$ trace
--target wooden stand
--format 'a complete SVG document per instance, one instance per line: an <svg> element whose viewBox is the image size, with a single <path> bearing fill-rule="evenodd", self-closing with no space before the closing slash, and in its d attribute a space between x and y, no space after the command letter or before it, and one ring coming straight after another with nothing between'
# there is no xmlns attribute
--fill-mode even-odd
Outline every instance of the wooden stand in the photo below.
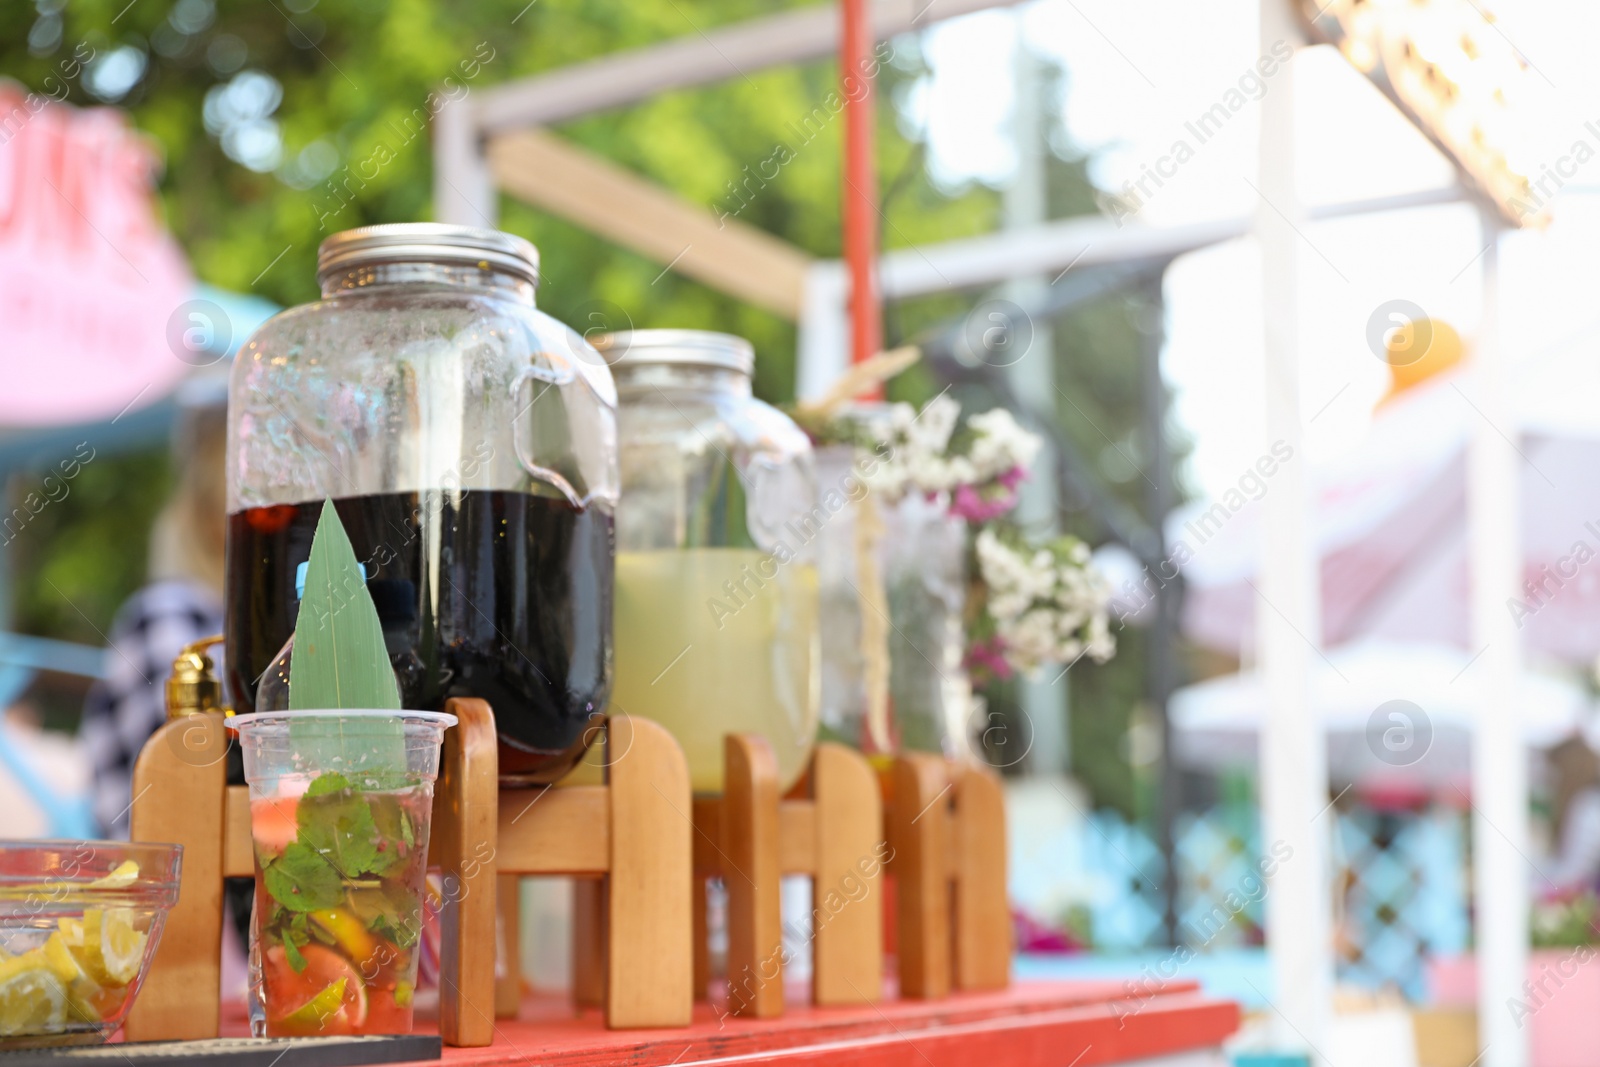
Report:
<svg viewBox="0 0 1600 1067"><path fill-rule="evenodd" d="M711 976L706 915L706 882L721 877L728 893L728 1014L770 1019L783 1013L783 953L779 881L783 875L808 875L813 881L813 1002L823 1006L871 1004L883 999L882 874L888 851L883 841L880 791L873 770L857 752L837 744L818 745L807 774L787 798L780 799L776 763L766 741L755 734L737 734L726 737L724 795L694 798L694 986L696 999L705 999ZM594 924L585 918L596 908L592 893L579 886L574 934L575 983L580 1003L591 1001L599 947Z"/></svg>
<svg viewBox="0 0 1600 1067"><path fill-rule="evenodd" d="M691 798L684 755L665 730L646 720L615 716L606 730L606 784L527 789L500 787L492 712L482 700L458 699L448 706L461 722L446 733L435 800L429 861L443 873L440 1032L452 1046L488 1046L497 1032L495 1018L513 1015L521 993L516 963L516 881L522 875L562 875L579 879L574 926L576 1000L602 1007L608 1028L684 1027L709 984L705 883L721 877L728 891L729 1014L766 1019L783 1013L780 877L796 873L813 879L813 1001L820 1006L871 1005L883 1000L883 875L895 876L900 995L922 999L1007 986L1012 935L1007 900L1004 797L997 779L985 770L914 752L895 759L885 792L861 755L836 744L819 744L804 780L780 799L776 763L765 740L752 734L729 735L725 742L725 791L721 797ZM133 1041L217 1036L223 878L254 876L247 791L225 783L225 759L231 740L220 715L205 713L169 722L147 743L134 769L133 839L184 844L181 894L126 1028ZM500 977L496 978L496 943L506 945Z"/></svg>
<svg viewBox="0 0 1600 1067"><path fill-rule="evenodd" d="M782 937L778 880L782 874L807 874L813 878L813 1003L822 1006L878 1003L882 998L882 871L895 876L899 993L906 998L935 999L956 992L999 990L1008 986L1012 933L1006 886L1006 830L1003 792L997 778L986 769L917 752L895 758L883 789L863 757L842 745L819 744L807 775L789 798L778 799L775 762L765 741L756 735L730 735L725 742L725 795L695 798L694 986L696 999L705 998L710 978L705 882L720 876L727 890L729 1014L769 1019L783 1014ZM598 1004L600 939L592 919L600 898L580 885L575 918L575 983L580 1004Z"/></svg>
<svg viewBox="0 0 1600 1067"><path fill-rule="evenodd" d="M455 699L447 707L461 722L447 731L436 793L429 860L444 874L440 1030L447 1044L485 1046L494 1039L496 1010L507 996L495 979L497 879L502 875L568 875L603 880L605 1020L611 1028L686 1026L692 1010L690 790L682 751L662 728L646 720L617 715L607 724L607 784L566 788L502 789L498 783L497 744L491 711L482 700ZM191 1039L217 1036L223 878L255 876L246 788L226 786L224 760L230 740L220 715L200 715L168 722L145 746L134 769L133 840L176 842L185 846L180 897L127 1025L129 1040Z"/></svg>
<svg viewBox="0 0 1600 1067"><path fill-rule="evenodd" d="M705 879L720 876L727 892L729 1014L769 1019L783 1013L783 952L779 885L782 875L802 874L812 878L813 1003L824 1006L876 1003L883 997L882 873L888 850L883 842L881 798L874 773L863 757L847 747L827 742L816 747L807 775L788 798L780 799L777 766L767 741L750 733L725 738L724 795L695 800L696 949L695 991L703 997L710 977L705 925Z"/></svg>
<svg viewBox="0 0 1600 1067"><path fill-rule="evenodd" d="M952 992L1004 989L1009 980L1012 932L1006 889L1006 837L1004 796L998 779L986 769L922 753L909 753L896 757L891 770L885 834L894 853L889 869L896 881L899 988L903 998L939 998Z"/></svg>
<svg viewBox="0 0 1600 1067"><path fill-rule="evenodd" d="M224 877L254 874L247 794L243 788L229 789L226 783L226 756L232 741L221 713L205 713L168 721L146 742L135 765L132 785L134 799L130 812L132 841L177 843L183 846L179 899L166 918L162 937L123 1030L128 1040L191 1040L217 1037L219 1027Z"/></svg>

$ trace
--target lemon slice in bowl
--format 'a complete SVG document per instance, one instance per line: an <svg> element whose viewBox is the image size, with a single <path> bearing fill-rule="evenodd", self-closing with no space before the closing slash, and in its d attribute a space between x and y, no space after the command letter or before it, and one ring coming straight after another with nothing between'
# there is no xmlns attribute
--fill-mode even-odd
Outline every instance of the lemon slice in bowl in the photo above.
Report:
<svg viewBox="0 0 1600 1067"><path fill-rule="evenodd" d="M58 930L69 950L86 975L97 984L106 985L110 980L104 965L102 945L103 908L87 908L81 922L64 918L58 925Z"/></svg>
<svg viewBox="0 0 1600 1067"><path fill-rule="evenodd" d="M120 889L129 887L137 881L140 871L139 865L134 860L125 860L106 875L89 883L87 888L94 889Z"/></svg>
<svg viewBox="0 0 1600 1067"><path fill-rule="evenodd" d="M100 926L100 949L104 970L111 983L117 985L128 985L137 978L147 942L147 934L135 928L136 915L132 909L115 908L105 910Z"/></svg>
<svg viewBox="0 0 1600 1067"><path fill-rule="evenodd" d="M72 1023L99 1023L102 1019L101 1005L103 990L86 972L62 931L58 930L50 935L42 948L36 951L41 952L45 963L68 993L68 1017Z"/></svg>
<svg viewBox="0 0 1600 1067"><path fill-rule="evenodd" d="M42 949L43 960L52 973L65 985L85 979L85 971L72 952L66 940L59 929L49 936Z"/></svg>
<svg viewBox="0 0 1600 1067"><path fill-rule="evenodd" d="M63 936L63 942L89 979L101 986L126 986L137 978L149 935L135 928L136 912L130 908L85 909L81 930L70 928L58 931Z"/></svg>
<svg viewBox="0 0 1600 1067"><path fill-rule="evenodd" d="M0 1037L60 1032L67 1023L68 999L66 989L42 957L29 953L6 961L0 967Z"/></svg>
<svg viewBox="0 0 1600 1067"><path fill-rule="evenodd" d="M84 923L81 919L70 917L64 917L58 921L58 931L62 936L64 943L71 948L80 948L85 944Z"/></svg>

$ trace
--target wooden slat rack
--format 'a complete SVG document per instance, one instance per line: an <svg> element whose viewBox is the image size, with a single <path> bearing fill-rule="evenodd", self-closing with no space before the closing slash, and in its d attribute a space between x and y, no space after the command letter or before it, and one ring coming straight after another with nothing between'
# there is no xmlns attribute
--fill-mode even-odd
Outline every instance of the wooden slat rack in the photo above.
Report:
<svg viewBox="0 0 1600 1067"><path fill-rule="evenodd" d="M445 736L428 853L445 878L439 1031L448 1045L486 1046L494 1039L497 996L495 973L497 878L502 875L567 875L603 880L606 901L605 1020L614 1028L687 1025L691 1013L690 793L683 753L664 729L646 720L616 715L606 725L607 784L533 790L500 787L496 742L491 708L479 699L455 699L446 708L461 720ZM147 742L135 766L132 829L134 840L174 842L185 846L180 897L126 1026L131 1040L198 1039L218 1035L223 878L254 876L247 790L226 784L224 759L230 739L220 715L206 714L170 721Z"/></svg>
<svg viewBox="0 0 1600 1067"><path fill-rule="evenodd" d="M1238 1025L1238 1006L1199 995L1192 983L1174 982L1133 1002L1119 983L1009 983L1010 930L1005 891L1005 811L999 783L988 771L917 753L897 757L881 779L858 753L822 744L800 786L781 798L772 753L759 736L733 735L725 743L726 791L718 798L692 798L683 753L665 731L648 721L619 715L606 726L606 783L519 790L500 786L492 712L482 700L454 700L436 792L430 858L445 874L444 948L438 1026L451 1067L496 1067L530 1061L559 1065L736 1064L1075 1067L1215 1049ZM126 1030L132 1040L203 1038L225 1031L218 997L223 878L254 875L246 791L226 784L224 769L229 736L219 715L199 715L169 723L148 743L135 768L134 837L184 844L183 890ZM517 877L561 874L579 878L574 996L523 998L514 965L495 978L497 899L514 902ZM816 923L810 996L785 1003L777 886L782 874L808 874L826 920ZM710 981L703 905L692 904L708 877L722 877L729 890L729 975L724 988ZM898 968L885 974L883 926L889 879L893 879ZM830 910L830 892L847 902Z"/></svg>

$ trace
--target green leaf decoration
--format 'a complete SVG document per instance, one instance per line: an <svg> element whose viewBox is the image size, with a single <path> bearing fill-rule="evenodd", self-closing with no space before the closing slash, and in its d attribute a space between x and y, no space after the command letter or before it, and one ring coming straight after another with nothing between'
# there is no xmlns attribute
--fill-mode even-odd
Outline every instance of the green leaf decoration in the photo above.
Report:
<svg viewBox="0 0 1600 1067"><path fill-rule="evenodd" d="M308 912L336 906L344 897L344 887L339 874L330 863L310 847L297 841L288 845L282 855L267 868L263 876L269 894L289 911Z"/></svg>
<svg viewBox="0 0 1600 1067"><path fill-rule="evenodd" d="M400 694L384 642L382 626L356 554L331 499L325 500L313 539L306 572L304 591L297 617L289 673L290 710L355 709L401 710ZM372 718L359 721L292 721L290 734L315 765L348 767L372 781L403 775L406 765L403 727L399 720ZM333 790L349 788L350 783L342 777Z"/></svg>
<svg viewBox="0 0 1600 1067"><path fill-rule="evenodd" d="M384 643L382 627L356 555L331 500L325 500L314 535L307 568L304 591L297 618L291 659L289 700L291 709L402 709L399 691Z"/></svg>

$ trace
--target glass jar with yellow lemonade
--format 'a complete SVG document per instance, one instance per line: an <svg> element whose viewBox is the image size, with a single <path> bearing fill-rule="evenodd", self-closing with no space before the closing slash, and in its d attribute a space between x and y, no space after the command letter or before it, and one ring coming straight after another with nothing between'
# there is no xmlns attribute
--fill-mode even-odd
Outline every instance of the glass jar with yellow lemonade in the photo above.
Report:
<svg viewBox="0 0 1600 1067"><path fill-rule="evenodd" d="M820 692L816 542L834 514L818 496L809 439L787 416L752 396L753 353L748 341L725 334L688 330L638 330L604 336L595 344L611 366L619 394L618 430L622 491L616 515L613 712L648 717L670 729L685 751L695 792L716 793L722 790L724 734L757 732L771 744L785 790L802 774L815 740Z"/></svg>

